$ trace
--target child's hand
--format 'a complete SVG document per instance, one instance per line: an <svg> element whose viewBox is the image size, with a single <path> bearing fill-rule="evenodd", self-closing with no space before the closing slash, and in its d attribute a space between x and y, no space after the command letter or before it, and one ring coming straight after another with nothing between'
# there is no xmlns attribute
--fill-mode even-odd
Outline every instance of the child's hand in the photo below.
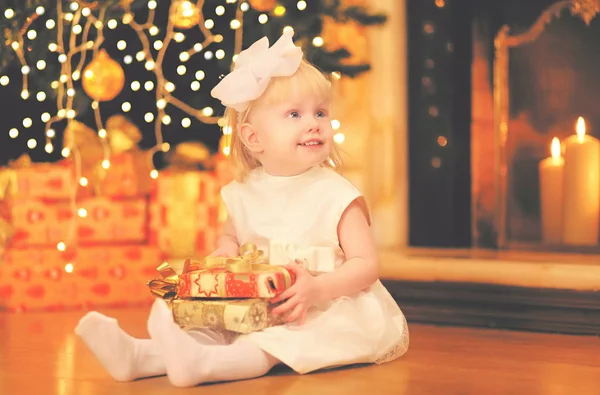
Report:
<svg viewBox="0 0 600 395"><path fill-rule="evenodd" d="M296 278L295 284L271 300L271 304L286 301L272 310L273 314L278 315L282 315L291 311L287 319L288 323L296 321L300 326L305 320L307 310L312 306L319 302L320 294L318 280L300 266L296 264L289 264L284 267L294 274Z"/></svg>

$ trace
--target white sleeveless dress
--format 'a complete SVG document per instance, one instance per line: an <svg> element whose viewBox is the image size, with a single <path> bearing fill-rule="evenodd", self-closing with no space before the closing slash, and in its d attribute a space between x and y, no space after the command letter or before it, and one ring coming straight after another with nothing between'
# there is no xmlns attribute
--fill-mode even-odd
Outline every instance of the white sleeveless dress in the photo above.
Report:
<svg viewBox="0 0 600 395"><path fill-rule="evenodd" d="M325 167L316 166L299 175L287 177L271 176L262 167L252 170L243 183L233 182L222 188L221 195L235 229L239 243L254 243L268 255L270 264L286 264L297 259L303 262L304 268L314 275L332 271L342 265L345 259L337 235L338 222L348 205L361 196L360 192L349 182L333 170ZM359 363L382 363L398 358L406 352L409 341L408 330L405 318L399 307L382 284L378 281L368 289L355 295L342 297L331 302L309 309L304 325L291 324L272 327L259 332L239 336L235 341L250 341L299 373L307 373L319 369Z"/></svg>

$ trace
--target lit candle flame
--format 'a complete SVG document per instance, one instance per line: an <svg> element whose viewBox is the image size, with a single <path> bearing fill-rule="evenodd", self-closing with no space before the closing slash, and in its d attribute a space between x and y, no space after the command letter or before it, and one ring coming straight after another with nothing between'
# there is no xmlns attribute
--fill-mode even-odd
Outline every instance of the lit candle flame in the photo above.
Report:
<svg viewBox="0 0 600 395"><path fill-rule="evenodd" d="M556 137L555 136L552 140L551 147L551 154L552 158L557 159L561 157L561 145L560 140Z"/></svg>
<svg viewBox="0 0 600 395"><path fill-rule="evenodd" d="M580 116L577 121L576 128L576 133L578 137L578 141L583 144L585 133L586 135L586 127L584 119Z"/></svg>

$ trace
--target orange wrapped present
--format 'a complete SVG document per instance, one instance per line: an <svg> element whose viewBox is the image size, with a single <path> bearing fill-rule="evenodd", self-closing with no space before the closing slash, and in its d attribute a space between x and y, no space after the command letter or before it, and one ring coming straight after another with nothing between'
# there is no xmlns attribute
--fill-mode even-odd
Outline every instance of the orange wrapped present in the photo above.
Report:
<svg viewBox="0 0 600 395"><path fill-rule="evenodd" d="M150 194L152 185L151 183L150 172L152 170L150 153L138 150L132 150L134 151L122 152L110 157L110 166L98 187L98 193L103 196L116 197L130 197L145 196Z"/></svg>
<svg viewBox="0 0 600 395"><path fill-rule="evenodd" d="M147 240L147 201L142 198L122 200L116 200L98 197L78 200L77 205L78 210L76 214L68 202L58 202L54 203L30 199L16 200L6 203L8 213L6 218L14 228L14 232L10 245L16 248L20 248L32 246L54 246L59 242L65 240L74 220L75 230L79 245L134 243L141 243Z"/></svg>
<svg viewBox="0 0 600 395"><path fill-rule="evenodd" d="M162 261L162 255L157 248L149 246L114 246L109 248L103 247L80 247L74 251L60 252L55 249L20 250L12 249L5 250L5 261L0 267L0 310L16 311L37 310L56 310L74 308L117 307L147 305L154 299L148 294L146 283L154 271L157 264Z"/></svg>

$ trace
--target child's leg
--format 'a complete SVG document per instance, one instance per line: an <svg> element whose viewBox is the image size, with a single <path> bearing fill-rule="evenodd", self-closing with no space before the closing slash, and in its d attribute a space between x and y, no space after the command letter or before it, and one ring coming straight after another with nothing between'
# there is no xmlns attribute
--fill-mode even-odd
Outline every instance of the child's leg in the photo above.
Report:
<svg viewBox="0 0 600 395"><path fill-rule="evenodd" d="M129 381L141 378L162 375L166 374L165 366L156 343L149 339L136 339L124 332L114 318L108 317L96 312L89 312L79 322L75 330L106 370L116 381Z"/></svg>
<svg viewBox="0 0 600 395"><path fill-rule="evenodd" d="M167 305L161 300L157 299L153 305L148 324L148 329L153 340L157 342L163 354L168 377L172 384L182 387L195 385L208 382L240 380L262 376L275 366L279 361L251 343L236 343L229 345L203 345L198 343L178 326L173 321L171 312Z"/></svg>

